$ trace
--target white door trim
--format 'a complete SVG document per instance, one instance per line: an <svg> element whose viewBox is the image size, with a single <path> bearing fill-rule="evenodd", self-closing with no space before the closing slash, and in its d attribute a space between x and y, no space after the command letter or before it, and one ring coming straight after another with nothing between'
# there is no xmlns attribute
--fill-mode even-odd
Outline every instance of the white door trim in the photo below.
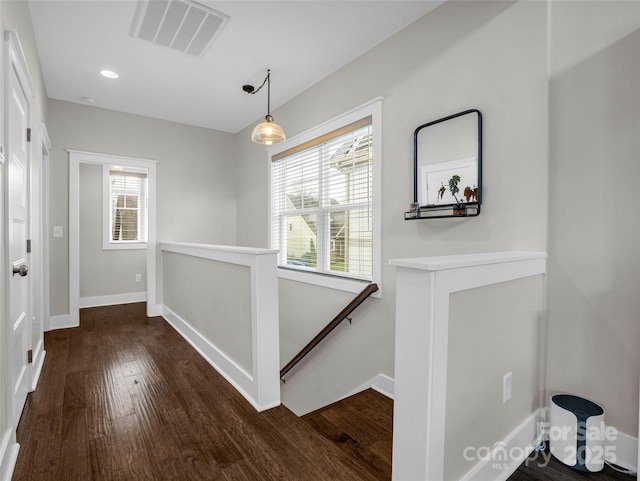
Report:
<svg viewBox="0 0 640 481"><path fill-rule="evenodd" d="M42 259L43 263L42 270L42 316L44 331L50 330L50 231L50 154L52 147L45 124L40 123L38 128L39 138L39 151L41 166L41 227L40 225L41 233Z"/></svg>
<svg viewBox="0 0 640 481"><path fill-rule="evenodd" d="M39 234L36 243L36 249L40 249L40 264L37 268L41 274L40 285L40 311L36 314L41 323L37 328L40 336L33 346L33 362L31 366L31 391L35 390L43 365L46 354L44 347L44 332L50 330L50 270L49 259L50 255L49 230L49 192L50 154L52 146L45 124L41 123L38 126L38 134L36 146L40 172L39 184L32 187L40 191L40 205Z"/></svg>
<svg viewBox="0 0 640 481"><path fill-rule="evenodd" d="M5 29L5 40L7 48L6 50L7 56L9 60L5 74L5 79L9 76L10 68L14 68L16 70L17 74L25 93L29 99L33 98L33 93L35 90L31 75L29 74L28 66L21 43L18 36L17 30L13 29ZM5 119L7 115L5 111Z"/></svg>
<svg viewBox="0 0 640 481"><path fill-rule="evenodd" d="M79 326L80 288L79 280L80 276L79 205L79 169L81 163L86 163L102 165L119 165L125 167L145 168L148 172L148 196L149 200L148 213L148 239L146 253L147 309L147 315L151 317L161 315L162 310L156 299L156 245L157 241L156 230L156 169L157 161L142 159L72 150L68 150L69 154L69 314L70 318L68 327Z"/></svg>

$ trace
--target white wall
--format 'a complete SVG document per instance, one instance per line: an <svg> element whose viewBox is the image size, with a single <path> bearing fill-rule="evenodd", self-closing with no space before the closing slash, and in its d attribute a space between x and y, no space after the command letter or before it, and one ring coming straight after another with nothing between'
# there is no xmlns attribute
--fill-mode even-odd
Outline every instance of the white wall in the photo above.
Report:
<svg viewBox="0 0 640 481"><path fill-rule="evenodd" d="M111 250L103 250L103 165L86 164L80 164L79 174L80 184L79 212L80 234L80 298L107 296L122 294L146 292L146 253L145 249ZM135 282L136 274L142 274L142 283Z"/></svg>
<svg viewBox="0 0 640 481"><path fill-rule="evenodd" d="M547 385L550 394L561 391L577 394L599 403L605 408L606 423L636 437L638 430L638 368L640 361L640 295L640 217L634 212L635 192L640 182L640 2L593 1L589 2L553 2L551 13L551 38L550 119L551 145L548 302L549 326Z"/></svg>
<svg viewBox="0 0 640 481"><path fill-rule="evenodd" d="M164 304L176 314L250 376L253 375L251 299L251 272L248 266L210 260L169 252L163 252Z"/></svg>
<svg viewBox="0 0 640 481"><path fill-rule="evenodd" d="M454 293L450 297L449 342L447 384L447 405L445 431L445 480L457 480L481 460L474 455L484 447L492 448L494 444L503 440L543 403L540 379L542 364L539 359L539 346L543 339L544 276L535 276ZM512 398L503 404L503 375L512 372ZM467 447L475 448L469 453L464 454Z"/></svg>
<svg viewBox="0 0 640 481"><path fill-rule="evenodd" d="M366 301L369 306L355 312L353 325L341 327L342 332L312 355L327 359L321 366L310 361L283 386L283 402L311 408L330 402L379 373L393 377L395 294L395 270L386 264L392 258L517 249L545 251L547 216L547 99L546 2L461 2L446 3L273 112L274 117L291 137L378 96L383 96L382 264L382 299ZM419 124L470 108L478 108L484 114L485 126L483 213L478 218L404 221L403 215L412 200L412 133ZM242 245L267 247L267 158L263 148L250 142L250 126L238 135L237 241ZM283 356L298 349L317 333L319 324L328 322L351 298L346 294L281 280L281 323L283 364L289 360ZM250 213L250 222L243 222L243 213Z"/></svg>
<svg viewBox="0 0 640 481"><path fill-rule="evenodd" d="M49 134L54 145L51 155L51 224L64 226L65 238L52 240L51 252L52 315L68 314L68 184L68 149L154 160L158 161L157 176L157 192L158 206L157 231L159 241L183 241L222 244L235 244L235 144L231 134L56 100L49 100Z"/></svg>

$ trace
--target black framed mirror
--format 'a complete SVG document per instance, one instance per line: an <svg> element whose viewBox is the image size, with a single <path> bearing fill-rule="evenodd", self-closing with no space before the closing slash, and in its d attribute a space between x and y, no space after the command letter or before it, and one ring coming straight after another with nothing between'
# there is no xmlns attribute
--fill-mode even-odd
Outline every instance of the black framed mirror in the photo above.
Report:
<svg viewBox="0 0 640 481"><path fill-rule="evenodd" d="M414 158L413 201L409 212L405 212L405 220L450 217L474 217L480 215L482 199L482 113L476 109L470 109L423 124L414 130Z"/></svg>

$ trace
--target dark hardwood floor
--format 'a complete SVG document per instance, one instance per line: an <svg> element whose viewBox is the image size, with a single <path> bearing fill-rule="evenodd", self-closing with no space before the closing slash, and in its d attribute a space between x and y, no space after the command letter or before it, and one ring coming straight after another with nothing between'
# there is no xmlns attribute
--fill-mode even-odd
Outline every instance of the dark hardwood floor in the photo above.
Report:
<svg viewBox="0 0 640 481"><path fill-rule="evenodd" d="M361 481L390 479L391 441L391 402L371 391L349 399L344 410L335 405L305 419L299 418L283 406L259 414L185 341L161 318L146 318L144 303L81 310L81 327L47 333L45 337L46 359L37 390L29 395L17 432L18 441L21 446L13 480L80 480L84 481L99 480L347 480Z"/></svg>
<svg viewBox="0 0 640 481"><path fill-rule="evenodd" d="M185 341L161 318L146 318L144 303L81 310L81 327L51 332L45 335L46 359L37 390L29 395L17 432L20 450L13 480L61 481L136 480L242 480L367 481L391 479L392 420L393 402L375 391L369 390L300 418L282 406L259 414ZM554 459L541 468L538 458L524 463L508 480L515 481L630 481L635 478L617 473L607 466L601 473L583 474L572 470Z"/></svg>
<svg viewBox="0 0 640 481"><path fill-rule="evenodd" d="M374 480L391 480L392 435L393 401L381 394L370 389L302 417L308 424L342 450L347 452L356 460L361 462L353 462L354 469L359 469L363 464L369 468L366 473L363 469L360 474Z"/></svg>
<svg viewBox="0 0 640 481"><path fill-rule="evenodd" d="M547 452L534 453L524 462L512 476L508 478L508 481L635 481L636 477L621 473L606 465L602 471L594 473L585 473L574 470L570 468L550 455L547 449Z"/></svg>

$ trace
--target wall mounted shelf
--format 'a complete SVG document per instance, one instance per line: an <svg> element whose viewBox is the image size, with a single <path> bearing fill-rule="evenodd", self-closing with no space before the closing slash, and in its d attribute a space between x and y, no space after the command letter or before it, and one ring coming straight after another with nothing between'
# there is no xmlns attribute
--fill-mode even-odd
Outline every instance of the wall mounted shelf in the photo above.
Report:
<svg viewBox="0 0 640 481"><path fill-rule="evenodd" d="M404 215L405 220L415 220L432 218L467 217L474 217L480 214L480 207L478 203L472 202L474 203L465 203L465 213L458 213L457 205L432 206L432 207L417 209L419 210L405 212Z"/></svg>
<svg viewBox="0 0 640 481"><path fill-rule="evenodd" d="M414 130L414 154L413 201L410 211L404 213L404 220L412 220L436 218L462 218L479 216L481 210L482 196L482 113L476 109L470 109L423 124Z"/></svg>

